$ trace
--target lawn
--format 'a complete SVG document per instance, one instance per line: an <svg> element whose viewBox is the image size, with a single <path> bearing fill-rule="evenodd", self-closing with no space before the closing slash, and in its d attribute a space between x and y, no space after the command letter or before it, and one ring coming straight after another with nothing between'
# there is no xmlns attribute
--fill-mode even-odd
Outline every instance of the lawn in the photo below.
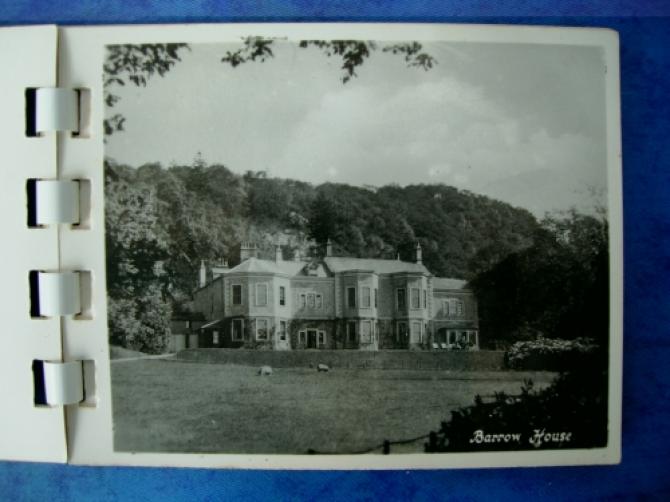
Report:
<svg viewBox="0 0 670 502"><path fill-rule="evenodd" d="M554 375L544 372L462 372L415 370L352 370L338 369L323 374L308 368L279 368L270 376L258 376L256 367L221 364L188 363L165 360L137 360L112 363L113 403L116 449L122 451L157 452L294 453L306 453L310 448L324 453L352 453L374 448L385 440L401 440L418 437L438 428L441 421L448 418L452 409L471 404L476 394L487 396L498 390L517 394L524 379L530 378L540 387L549 383ZM393 447L392 452L422 451L423 439L400 447Z"/></svg>

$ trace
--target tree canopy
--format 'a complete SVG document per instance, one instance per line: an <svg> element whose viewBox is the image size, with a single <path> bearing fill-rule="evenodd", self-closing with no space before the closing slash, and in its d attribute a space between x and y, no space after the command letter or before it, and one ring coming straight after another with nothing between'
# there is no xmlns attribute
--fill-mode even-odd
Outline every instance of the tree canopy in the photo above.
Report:
<svg viewBox="0 0 670 502"><path fill-rule="evenodd" d="M113 93L114 87L124 86L129 83L139 87L145 87L151 78L158 76L163 77L175 66L190 49L187 43L170 43L166 44L127 44L107 46L103 71L104 102L109 109L116 106L121 97ZM418 41L409 42L380 44L372 41L350 40L304 40L297 43L300 49L317 48L328 58L333 57L341 59L342 78L343 85L358 75L357 71L375 51L379 51L401 56L408 67L428 70L438 63L435 58L423 50L423 46ZM242 64L250 62L263 62L275 56L272 48L277 39L254 36L242 38L240 47L235 50L229 50L220 58L220 62L235 68ZM122 113L109 114L104 120L103 127L105 137L124 130L125 118Z"/></svg>

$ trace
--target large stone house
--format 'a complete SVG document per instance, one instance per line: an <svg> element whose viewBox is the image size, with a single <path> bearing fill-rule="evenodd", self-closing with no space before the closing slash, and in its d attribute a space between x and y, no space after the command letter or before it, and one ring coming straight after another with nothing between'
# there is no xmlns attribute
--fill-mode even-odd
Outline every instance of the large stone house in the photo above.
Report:
<svg viewBox="0 0 670 502"><path fill-rule="evenodd" d="M281 249L277 246L274 260L259 258L256 246L248 243L242 244L239 265L229 269L224 263L209 267L201 263L200 286L194 293L194 307L206 320L199 329L198 346L203 347L237 347L282 350L323 349L349 349L370 350L393 349L430 350L477 350L479 346L478 316L476 299L463 280L434 277L423 264L421 248L417 243L414 263L397 260L342 257L333 256L330 241L324 258L304 260L297 256L291 261L283 260Z"/></svg>

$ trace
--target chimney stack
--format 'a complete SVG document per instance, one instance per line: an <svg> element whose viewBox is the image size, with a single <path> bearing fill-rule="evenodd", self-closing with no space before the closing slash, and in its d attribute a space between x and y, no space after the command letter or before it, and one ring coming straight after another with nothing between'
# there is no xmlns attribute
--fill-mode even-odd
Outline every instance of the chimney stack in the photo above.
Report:
<svg viewBox="0 0 670 502"><path fill-rule="evenodd" d="M327 239L326 248L326 256L328 257L333 256L333 249L332 242L330 238Z"/></svg>
<svg viewBox="0 0 670 502"><path fill-rule="evenodd" d="M200 268L199 273L199 287L203 287L206 285L207 279L207 272L204 260L201 260Z"/></svg>
<svg viewBox="0 0 670 502"><path fill-rule="evenodd" d="M281 247L279 244L276 244L275 247L275 261L278 262L282 261L283 259L283 257Z"/></svg>
<svg viewBox="0 0 670 502"><path fill-rule="evenodd" d="M257 258L257 247L255 243L245 242L240 243L240 261L242 262L250 258Z"/></svg>
<svg viewBox="0 0 670 502"><path fill-rule="evenodd" d="M415 260L417 264L422 264L422 250L419 242L417 242L415 249Z"/></svg>

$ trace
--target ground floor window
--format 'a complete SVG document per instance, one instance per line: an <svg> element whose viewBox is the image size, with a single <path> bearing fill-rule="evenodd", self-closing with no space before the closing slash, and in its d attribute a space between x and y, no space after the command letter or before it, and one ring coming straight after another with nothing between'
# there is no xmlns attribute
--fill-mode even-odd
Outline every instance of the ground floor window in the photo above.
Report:
<svg viewBox="0 0 670 502"><path fill-rule="evenodd" d="M260 341L268 340L268 320L264 319L257 319L256 322L256 339Z"/></svg>
<svg viewBox="0 0 670 502"><path fill-rule="evenodd" d="M397 326L396 337L396 341L398 342L402 342L406 341L408 333L407 323L405 322L399 322Z"/></svg>
<svg viewBox="0 0 670 502"><path fill-rule="evenodd" d="M212 344L214 345L218 345L219 343L219 332L217 331L213 331L212 338Z"/></svg>
<svg viewBox="0 0 670 502"><path fill-rule="evenodd" d="M361 343L372 343L372 321L361 321L360 338Z"/></svg>
<svg viewBox="0 0 670 502"><path fill-rule="evenodd" d="M299 331L298 336L298 343L304 346L306 337L306 332L304 331Z"/></svg>
<svg viewBox="0 0 670 502"><path fill-rule="evenodd" d="M287 339L286 326L286 321L280 321L279 334L279 340L282 341L286 341Z"/></svg>
<svg viewBox="0 0 670 502"><path fill-rule="evenodd" d="M356 322L354 321L351 321L347 322L347 339L349 343L355 343L356 339Z"/></svg>
<svg viewBox="0 0 670 502"><path fill-rule="evenodd" d="M232 319L232 335L231 337L233 341L241 341L244 339L243 330L243 319Z"/></svg>
<svg viewBox="0 0 670 502"><path fill-rule="evenodd" d="M411 324L411 338L413 342L419 342L419 344L422 340L422 323L419 321L413 321Z"/></svg>
<svg viewBox="0 0 670 502"><path fill-rule="evenodd" d="M325 345L326 343L326 333L323 331L319 331L318 334L318 344L321 345Z"/></svg>

